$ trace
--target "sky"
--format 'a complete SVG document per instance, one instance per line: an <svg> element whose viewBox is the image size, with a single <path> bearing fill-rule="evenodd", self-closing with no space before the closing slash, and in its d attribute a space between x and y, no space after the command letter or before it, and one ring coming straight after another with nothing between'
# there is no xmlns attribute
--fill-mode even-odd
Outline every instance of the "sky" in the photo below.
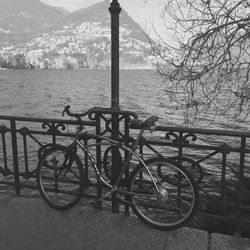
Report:
<svg viewBox="0 0 250 250"><path fill-rule="evenodd" d="M132 18L144 28L151 31L152 24L157 28L161 29L162 25L159 16L162 8L162 4L164 0L117 0L120 4L121 8L126 10ZM39 0L45 3L50 5L63 7L70 11L74 11L78 9L84 8L104 0Z"/></svg>

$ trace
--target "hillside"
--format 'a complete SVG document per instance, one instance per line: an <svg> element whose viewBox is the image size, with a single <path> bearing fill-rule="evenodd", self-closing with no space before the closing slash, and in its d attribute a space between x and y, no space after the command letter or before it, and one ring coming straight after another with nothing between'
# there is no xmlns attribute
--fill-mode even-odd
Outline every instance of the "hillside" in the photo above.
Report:
<svg viewBox="0 0 250 250"><path fill-rule="evenodd" d="M25 33L34 32L39 32L43 31L52 24L57 22L65 16L64 12L58 8L47 5L43 3L38 0L0 0L0 18L1 22L0 23L0 27L5 30L9 30L11 32L20 33L27 32Z"/></svg>
<svg viewBox="0 0 250 250"><path fill-rule="evenodd" d="M57 8L47 5L43 3L38 0L0 0L0 43L1 47L10 45L10 40L14 44L18 44L20 45L32 38L36 35L42 32L47 31L50 26L65 17L64 12Z"/></svg>
<svg viewBox="0 0 250 250"><path fill-rule="evenodd" d="M108 0L98 3L87 8L84 8L76 11L72 13L65 17L64 22L64 23L71 24L79 25L83 22L98 22L103 26L110 27L111 23L110 13L108 9L110 5ZM131 35L135 38L141 40L146 41L145 34L144 30L140 27L140 25L133 20L126 11L123 8L120 14L120 26L128 28L131 32Z"/></svg>
<svg viewBox="0 0 250 250"><path fill-rule="evenodd" d="M35 36L29 37L29 32L19 33L6 27L0 29L0 33L5 33L5 35L27 36L28 39L22 43L13 40L12 43L7 42L0 50L2 57L0 61L0 67L17 68L110 68L110 55L111 47L110 38L111 34L110 25L109 1L105 1L74 12L69 14L65 14L57 8L47 9L48 5L42 6L44 9L40 15L40 19L43 24L43 32L37 32ZM141 68L150 67L150 58L145 57L145 50L150 48L143 30L128 14L125 10L122 10L120 17L120 62L122 68ZM38 0L24 0L28 3L32 1L36 4L41 4ZM26 8L26 14L32 12L33 6L30 11ZM53 18L49 16L56 12ZM32 34L36 33L34 28ZM18 0L9 0L14 2ZM19 12L21 8L17 7Z"/></svg>

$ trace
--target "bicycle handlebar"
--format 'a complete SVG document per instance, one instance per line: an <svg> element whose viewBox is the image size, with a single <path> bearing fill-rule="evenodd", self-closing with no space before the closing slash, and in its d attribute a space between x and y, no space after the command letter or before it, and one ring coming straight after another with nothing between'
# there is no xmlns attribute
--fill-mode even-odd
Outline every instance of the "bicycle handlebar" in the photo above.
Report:
<svg viewBox="0 0 250 250"><path fill-rule="evenodd" d="M65 113L69 116L74 117L78 119L82 119L80 118L83 117L87 115L91 112L96 109L98 109L98 107L93 107L86 111L82 113L72 113L70 110L70 105L69 105L65 106L65 107L62 113L62 115L63 117Z"/></svg>
<svg viewBox="0 0 250 250"><path fill-rule="evenodd" d="M151 128L155 126L156 125L156 121L160 118L158 116L154 115L152 116L150 116L150 117L143 121L139 119L132 119L130 122L130 127L133 128L140 128L152 130ZM62 117L66 113L68 116L78 118L76 119L81 120L81 117L83 117L98 109L103 109L98 107L93 107L86 111L82 113L72 113L70 110L70 105L66 105L62 113Z"/></svg>

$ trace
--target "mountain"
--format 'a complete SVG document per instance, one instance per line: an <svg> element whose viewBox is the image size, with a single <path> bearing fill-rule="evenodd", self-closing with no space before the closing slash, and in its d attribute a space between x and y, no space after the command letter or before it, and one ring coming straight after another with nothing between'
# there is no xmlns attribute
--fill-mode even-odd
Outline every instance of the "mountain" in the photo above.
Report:
<svg viewBox="0 0 250 250"><path fill-rule="evenodd" d="M71 13L71 12L62 7L59 7L55 6L55 8L65 15L67 15Z"/></svg>
<svg viewBox="0 0 250 250"><path fill-rule="evenodd" d="M63 14L63 12L53 7L46 9L47 5L42 5L45 9L39 14L40 24L43 28L42 31L36 33L35 37L28 39L24 44L14 42L6 46L0 47L0 67L25 68L29 67L34 68L110 68L111 44L110 40L111 35L110 24L111 17L108 9L109 5L109 1L105 1L77 11L67 14ZM150 59L145 55L145 51L150 47L145 35L144 31L128 14L125 10L122 10L120 17L120 60L121 68L145 67L149 67L150 63ZM14 33L13 29L8 28L4 26L0 32L9 35ZM27 3L32 1L41 7L39 0L21 0ZM24 10L17 8L20 13L31 14L28 9ZM29 32L20 33L16 32L15 35L27 35ZM51 13L57 13L52 18ZM16 0L7 0L15 2ZM34 30L31 34L35 34Z"/></svg>
<svg viewBox="0 0 250 250"><path fill-rule="evenodd" d="M38 0L0 0L0 24L2 29L7 30L11 32L22 33L23 31L28 32L40 32L54 23L58 21L66 15L59 9L55 7L50 6L43 3Z"/></svg>
<svg viewBox="0 0 250 250"><path fill-rule="evenodd" d="M84 8L76 11L66 16L64 22L66 21L67 24L74 24L79 25L83 22L94 22L92 23L98 22L103 26L110 27L111 23L111 19L109 10L108 9L110 6L110 1L108 0L104 0L103 2L95 4L87 8ZM131 32L132 37L135 38L146 41L145 40L145 34L144 30L140 27L140 25L133 20L126 11L123 8L120 14L120 27L124 27L128 28Z"/></svg>
<svg viewBox="0 0 250 250"><path fill-rule="evenodd" d="M38 0L0 0L0 37L0 42L2 46L9 44L9 40L19 44L32 38L36 35L42 32L47 30L51 25L57 22L61 19L65 17L65 15L63 11L55 7L50 6L43 3Z"/></svg>

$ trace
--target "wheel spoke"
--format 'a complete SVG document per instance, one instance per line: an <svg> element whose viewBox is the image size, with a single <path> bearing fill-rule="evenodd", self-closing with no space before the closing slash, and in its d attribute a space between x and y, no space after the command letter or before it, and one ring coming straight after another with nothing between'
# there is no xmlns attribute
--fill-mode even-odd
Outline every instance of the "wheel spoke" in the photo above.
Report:
<svg viewBox="0 0 250 250"><path fill-rule="evenodd" d="M198 198L198 192L196 184L188 172L187 172L172 161L164 159L153 158L145 161L151 171L155 172L151 175L155 178L155 182L153 182L147 170L141 164L131 173L131 184L130 189L133 194L131 199L133 204L132 206L133 210L144 222L153 227L160 229L165 229L167 230L177 228L188 222L193 216L197 206ZM164 175L166 175L174 181L169 182L157 175L157 169L160 164L166 170ZM154 183L157 183L157 189L154 184ZM159 178L162 182L158 182Z"/></svg>
<svg viewBox="0 0 250 250"><path fill-rule="evenodd" d="M71 207L76 204L79 200L81 196L83 189L84 174L82 164L77 156L70 161L70 165L66 163L65 157L65 153L66 148L62 146L55 146L45 152L42 158L39 163L37 170L37 177L38 187L41 194L45 201L51 206L57 209L67 209Z"/></svg>

